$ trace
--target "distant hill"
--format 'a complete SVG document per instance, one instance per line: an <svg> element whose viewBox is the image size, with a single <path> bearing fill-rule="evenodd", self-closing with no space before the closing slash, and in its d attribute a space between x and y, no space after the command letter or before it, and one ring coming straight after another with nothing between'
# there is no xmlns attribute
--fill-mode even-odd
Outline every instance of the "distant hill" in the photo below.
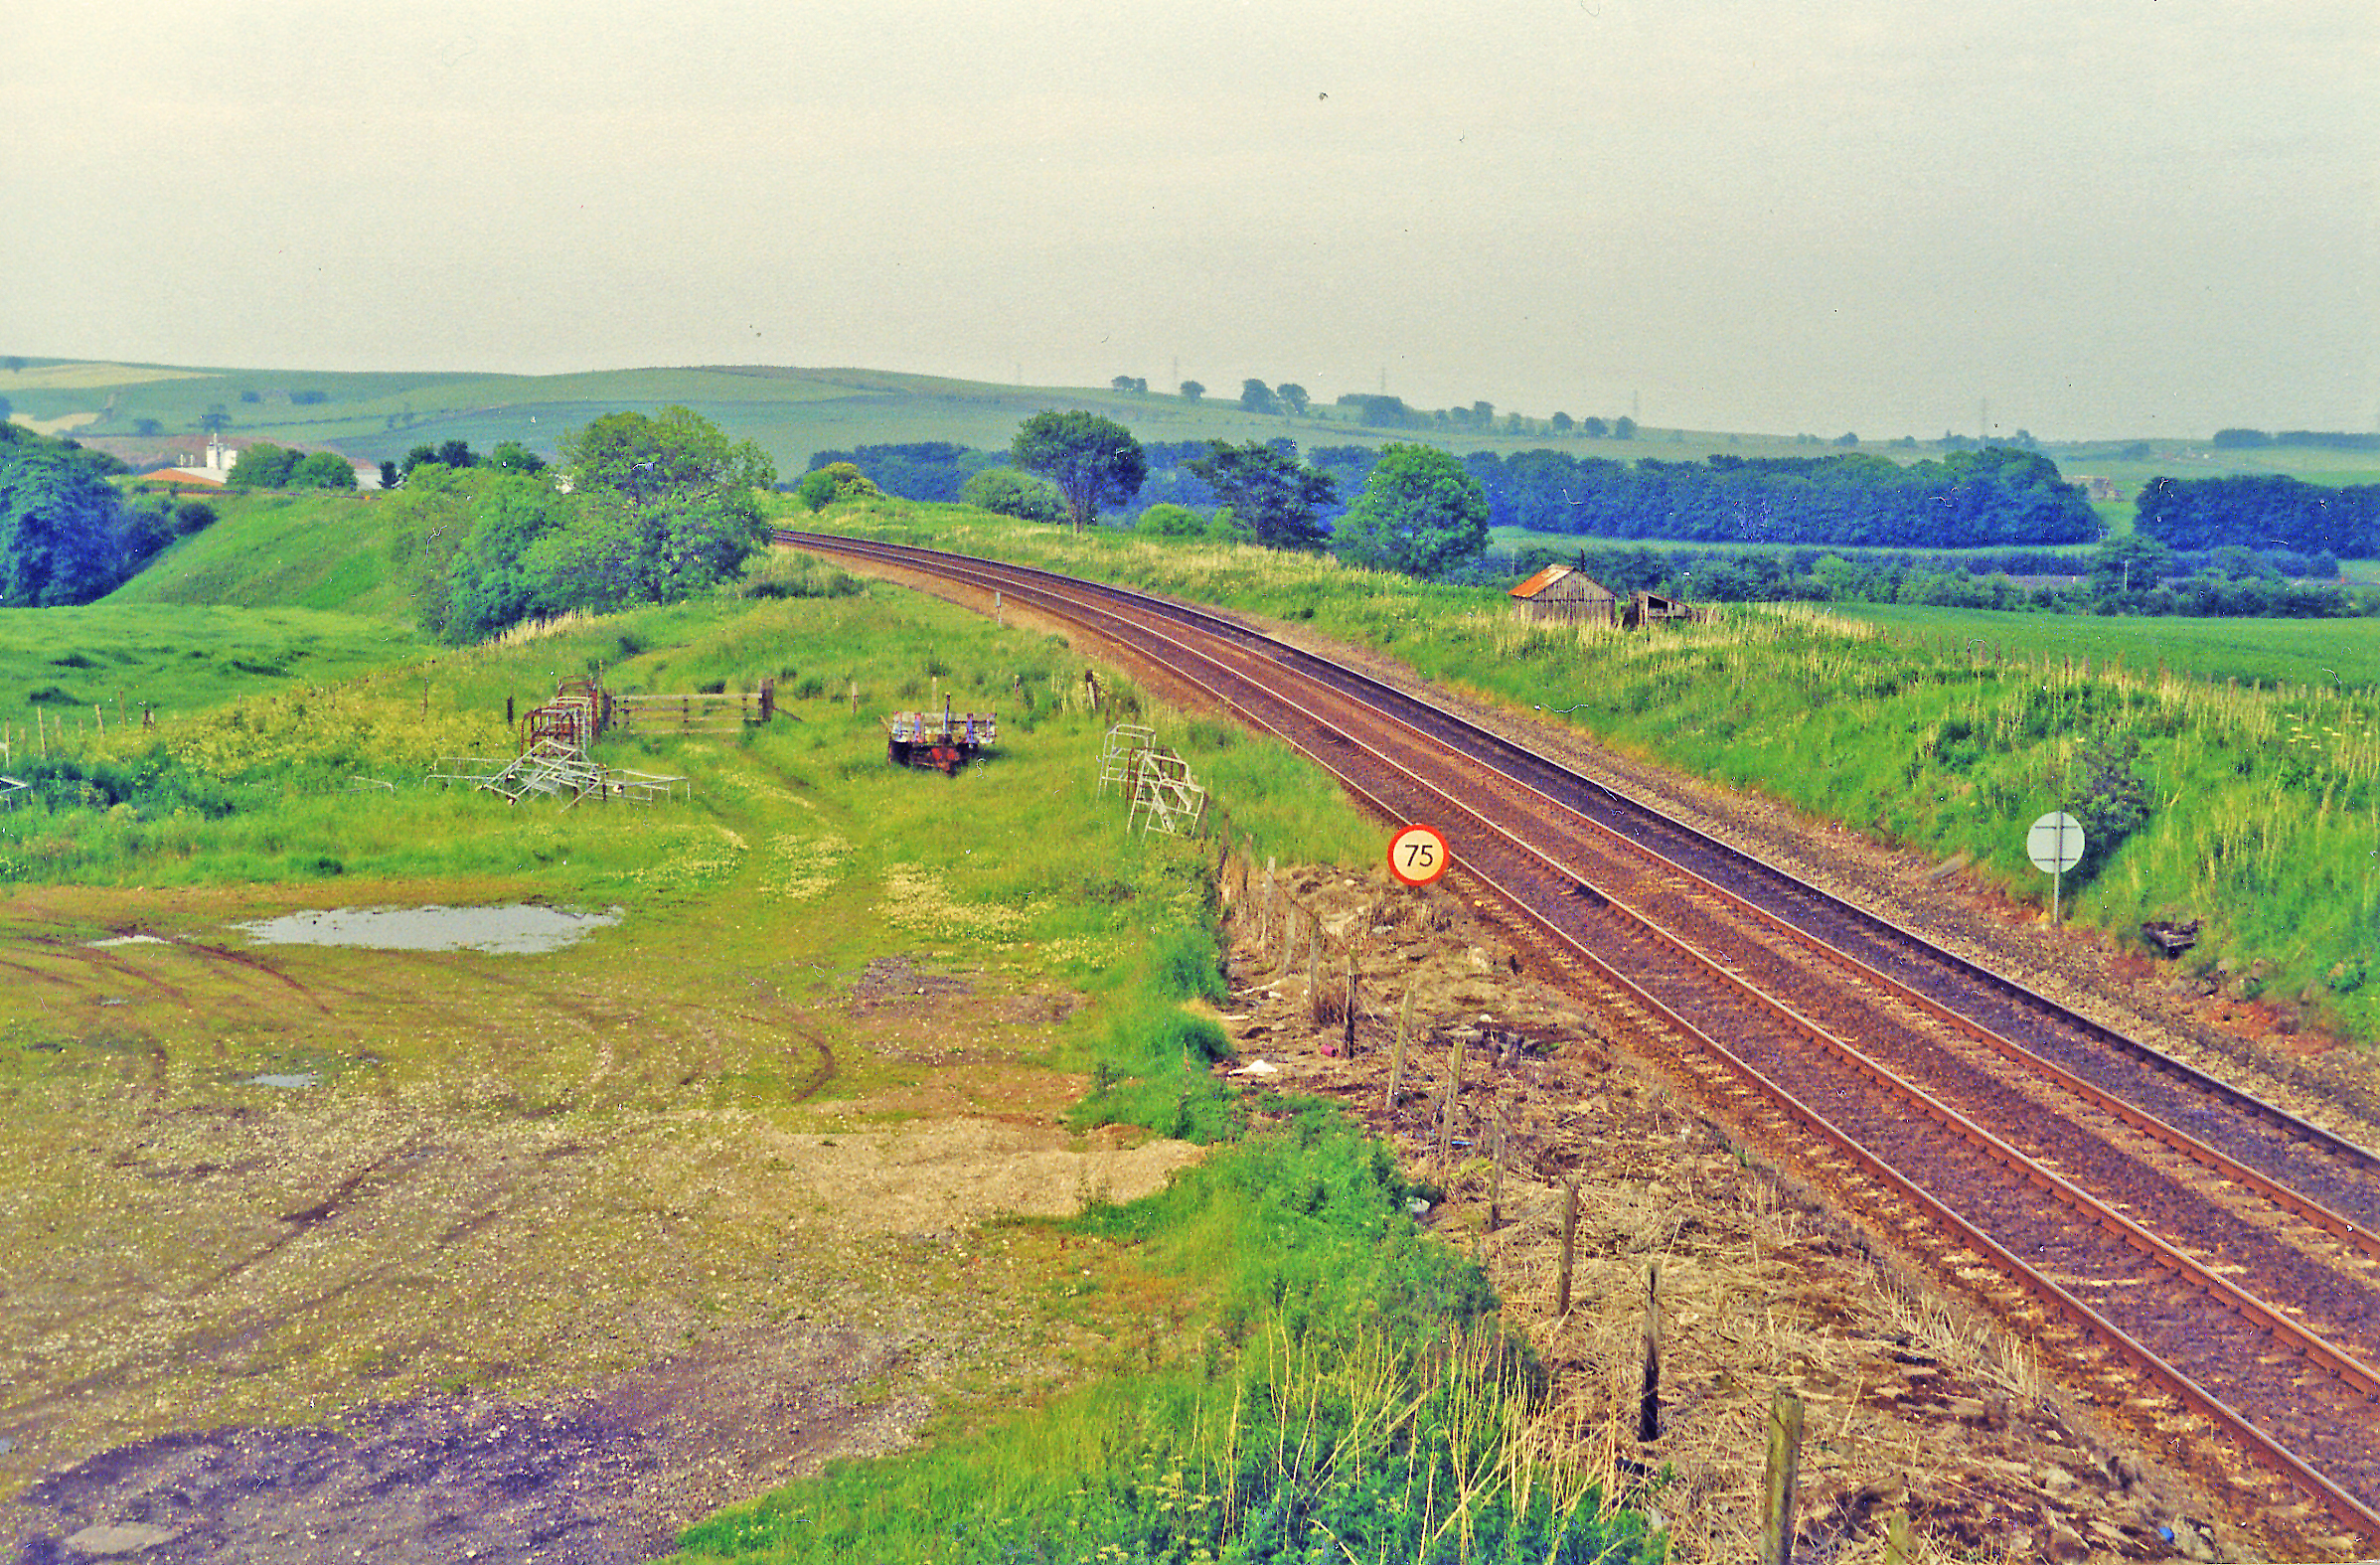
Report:
<svg viewBox="0 0 2380 1565"><path fill-rule="evenodd" d="M783 476L799 475L817 451L925 440L1004 450L1024 417L1047 407L1081 407L1115 418L1147 441L1294 439L1302 448L1408 438L1462 451L1549 446L1582 456L1698 460L1715 452L1741 456L1810 455L1835 446L1834 438L1647 427L1628 440L1540 430L1489 433L1461 427L1400 430L1360 427L1335 399L1342 388L1313 387L1317 400L1304 417L1241 413L1233 395L1211 393L1195 404L1167 392L1129 393L1110 389L1011 386L868 370L735 366L637 369L545 376L397 372L342 373L25 360L19 369L0 368L0 391L19 416L136 462L158 461L169 445L196 450L210 409L220 408L231 436L330 449L367 463L399 459L412 447L461 437L482 453L509 439L551 458L564 433L605 412L684 404L769 451ZM2291 446L2239 449L2168 439L2045 446L2067 475L2101 474L2129 493L2149 475L2281 472L2318 483L2370 482L2380 454ZM1939 453L1934 445L1870 438L1857 449L1902 461Z"/></svg>

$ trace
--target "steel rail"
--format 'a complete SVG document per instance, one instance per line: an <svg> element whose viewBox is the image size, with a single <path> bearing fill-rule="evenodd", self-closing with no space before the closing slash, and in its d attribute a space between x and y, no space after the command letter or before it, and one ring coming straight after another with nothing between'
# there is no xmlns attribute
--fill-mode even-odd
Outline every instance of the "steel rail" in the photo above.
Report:
<svg viewBox="0 0 2380 1565"><path fill-rule="evenodd" d="M1601 889L1571 868L1366 742L1340 732L1341 741L1363 751L1376 763L1440 799L1556 875L1585 889L1596 901L1637 925L1650 937L1685 954L1698 968L1713 975L1891 1093L1916 1106L1928 1118L1972 1144L2027 1183L2043 1189L2133 1247L2146 1253L2159 1266L2214 1297L2366 1396L2380 1395L2380 1376L2319 1336L2298 1325L2270 1305L2207 1270L2158 1237L2019 1152L1962 1114L1894 1075L1889 1069L1725 968L1721 963L1665 930L1627 902ZM2146 1374L2215 1421L2320 1499L2340 1520L2372 1537L2380 1537L2380 1516L2305 1464L2213 1393L2037 1271L1938 1198L1931 1196L1843 1131L1631 980L1627 979L1534 907L1526 896L1512 890L1468 860L1464 871L1602 975L1702 1047L1848 1156L1863 1170L1881 1178L1991 1257L2023 1287L2118 1350ZM1223 704L1263 726L1316 759L1379 813L1392 817L1404 815L1289 728L1261 714L1210 680L1178 665L1172 671ZM1653 858L1774 928L1780 928L1814 944L1935 1016L1945 1011L1893 980L1693 872L1657 854ZM1173 636L1136 625L1095 604L1070 598L1061 590L1050 594L1070 612L1098 614L1136 638L1154 636L1233 682L1249 678ZM1266 693L1322 731L1339 732L1334 724L1283 692ZM988 566L986 578L1013 585L1016 578L996 562L966 562ZM1521 779L1511 779L1546 802L1574 815L1579 813ZM2105 1096L2078 1079L2073 1083L2089 1101ZM1432 742L1443 742L1398 717L1399 724ZM1060 576L1065 589L1080 590L1081 584ZM2242 1169L2250 1184L2257 1185L2262 1177ZM2047 1071L2064 1074L2048 1061L2035 1061ZM946 555L936 573L952 574ZM1973 1027L1954 1013L1943 1017ZM2036 1059L2018 1045L2008 1044L2027 1059ZM2332 1221L2352 1230L2354 1226L2334 1217ZM1591 820L1609 836L1619 835ZM2218 1161L2223 1155L2201 1148ZM1130 601L1143 595L1122 594ZM1349 692L1333 692L1345 700Z"/></svg>
<svg viewBox="0 0 2380 1565"><path fill-rule="evenodd" d="M1749 852L1719 841L1657 808L1548 759L1425 698L1197 606L1032 566L914 547L778 529L776 539L798 547L844 551L946 574L955 566L998 573L1003 591L1023 580L1058 592L1091 592L1207 630L1285 664L1307 665L1388 700L1387 713L1419 733L1429 731L1404 714L1414 709L1494 749L1497 770L1680 872L1700 880L1746 910L1837 952L1826 938L1632 839L1513 770L1532 772L1600 796L1695 846L1897 945L2143 1064L2363 1172L2380 1174L2380 1154L2301 1118L2248 1091L2065 1007L2014 979L1942 947L1872 910L1842 900ZM1866 960L1842 953L1908 1001L1978 1033L1979 1040L2021 1048L1979 1019L1884 973ZM2368 1228L2298 1193L2303 1219L2377 1256L2380 1246ZM2176 1149L2211 1168L2243 1164L2167 1125ZM2288 1205L2268 1187L2288 1188L2249 1170L2248 1185ZM2162 1125L2135 1105L2121 1111Z"/></svg>

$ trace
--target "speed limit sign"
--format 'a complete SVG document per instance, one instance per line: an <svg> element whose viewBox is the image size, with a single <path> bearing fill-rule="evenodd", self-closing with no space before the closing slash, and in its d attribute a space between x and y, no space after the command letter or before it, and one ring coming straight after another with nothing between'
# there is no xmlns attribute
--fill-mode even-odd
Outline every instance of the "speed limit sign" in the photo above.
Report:
<svg viewBox="0 0 2380 1565"><path fill-rule="evenodd" d="M1388 861L1391 874L1402 883L1416 887L1430 884L1444 874L1452 860L1445 840L1439 832L1426 826L1408 825L1393 838L1389 848Z"/></svg>

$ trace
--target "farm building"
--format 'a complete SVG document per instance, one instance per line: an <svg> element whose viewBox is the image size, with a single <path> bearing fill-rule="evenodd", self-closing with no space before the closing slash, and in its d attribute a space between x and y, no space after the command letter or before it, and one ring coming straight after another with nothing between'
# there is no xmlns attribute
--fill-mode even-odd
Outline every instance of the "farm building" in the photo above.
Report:
<svg viewBox="0 0 2380 1565"><path fill-rule="evenodd" d="M1551 563L1510 590L1517 618L1530 621L1617 623L1619 613L1619 596L1575 567Z"/></svg>
<svg viewBox="0 0 2380 1565"><path fill-rule="evenodd" d="M1683 599L1641 590L1634 594L1633 601L1622 622L1630 629L1661 621L1690 621L1698 617L1697 611Z"/></svg>

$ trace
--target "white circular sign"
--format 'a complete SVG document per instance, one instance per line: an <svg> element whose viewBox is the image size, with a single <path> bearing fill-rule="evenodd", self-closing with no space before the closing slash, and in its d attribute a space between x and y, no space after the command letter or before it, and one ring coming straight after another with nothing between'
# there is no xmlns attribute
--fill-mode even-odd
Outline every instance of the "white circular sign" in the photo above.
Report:
<svg viewBox="0 0 2380 1565"><path fill-rule="evenodd" d="M2042 816L2032 824L2027 837L2027 852L2034 864L2044 873L2059 873L2074 867L2083 856L2086 838L2081 824L2070 815L2060 811Z"/></svg>
<svg viewBox="0 0 2380 1565"><path fill-rule="evenodd" d="M1418 887L1432 883L1442 876L1451 863L1451 856L1444 837L1434 829L1419 825L1407 825L1393 838L1388 853L1389 867L1393 876L1406 885Z"/></svg>

